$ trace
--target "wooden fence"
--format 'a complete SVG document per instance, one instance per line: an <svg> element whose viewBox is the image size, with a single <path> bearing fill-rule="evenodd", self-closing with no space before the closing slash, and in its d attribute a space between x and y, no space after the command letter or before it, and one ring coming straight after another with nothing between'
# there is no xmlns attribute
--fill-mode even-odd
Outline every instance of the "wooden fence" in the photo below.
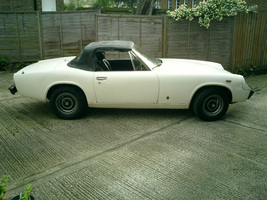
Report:
<svg viewBox="0 0 267 200"><path fill-rule="evenodd" d="M3 12L0 13L0 56L6 56L13 61L32 61L57 57L74 55L81 51L87 44L95 40L95 16L96 12L80 11L82 12Z"/></svg>
<svg viewBox="0 0 267 200"><path fill-rule="evenodd" d="M211 29L202 28L195 20L191 22L186 21L178 22L169 17L165 17L129 16L97 15L97 26L96 30L97 36L97 40L132 40L146 52L157 57L184 58L215 61L223 64L226 68L230 68L231 63L233 28L233 18L228 18L220 22L211 23Z"/></svg>
<svg viewBox="0 0 267 200"><path fill-rule="evenodd" d="M0 56L6 56L13 61L32 61L57 57L75 55L81 51L87 44L93 41L108 40L132 40L146 52L157 57L185 58L194 59L215 61L221 63L228 70L234 71L234 67L240 66L247 67L251 64L261 67L267 67L267 13L263 12L255 14L242 14L233 18L225 18L222 22L214 21L209 29L200 27L196 20L191 22L185 21L176 21L166 16L159 16L101 15L94 11L81 11L77 12L0 12Z"/></svg>
<svg viewBox="0 0 267 200"><path fill-rule="evenodd" d="M232 67L236 67L241 66L249 67L250 65L254 65L258 67L267 67L267 12L261 12L254 14L240 14L239 16L235 17L235 21L233 41Z"/></svg>

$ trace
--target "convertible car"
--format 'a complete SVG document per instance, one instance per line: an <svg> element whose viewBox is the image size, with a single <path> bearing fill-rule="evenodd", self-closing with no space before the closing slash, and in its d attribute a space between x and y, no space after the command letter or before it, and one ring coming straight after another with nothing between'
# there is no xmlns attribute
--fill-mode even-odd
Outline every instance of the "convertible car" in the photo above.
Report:
<svg viewBox="0 0 267 200"><path fill-rule="evenodd" d="M233 74L223 69L221 64L211 62L181 59L157 59L142 53L136 45L130 41L103 41L90 43L77 57L67 57L40 61L34 64L27 66L14 74L14 80L15 84L8 89L14 94L18 91L21 95L44 101L49 101L53 111L59 118L70 119L79 118L86 112L88 107L109 108L124 108L177 109L187 109L191 108L197 116L203 120L212 121L222 118L228 110L229 104L244 101L253 95L253 91L246 83L242 76Z"/></svg>

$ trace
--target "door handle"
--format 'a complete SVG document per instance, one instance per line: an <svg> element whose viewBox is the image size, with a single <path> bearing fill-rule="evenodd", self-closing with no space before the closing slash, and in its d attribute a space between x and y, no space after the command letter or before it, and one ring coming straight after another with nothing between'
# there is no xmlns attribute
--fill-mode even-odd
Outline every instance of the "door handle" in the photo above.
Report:
<svg viewBox="0 0 267 200"><path fill-rule="evenodd" d="M97 77L97 80L106 80L108 78L106 77Z"/></svg>

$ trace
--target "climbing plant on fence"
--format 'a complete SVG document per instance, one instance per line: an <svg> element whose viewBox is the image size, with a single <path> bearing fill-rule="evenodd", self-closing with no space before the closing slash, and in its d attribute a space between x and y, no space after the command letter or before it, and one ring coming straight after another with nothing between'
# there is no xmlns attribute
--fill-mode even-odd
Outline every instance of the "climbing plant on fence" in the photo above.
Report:
<svg viewBox="0 0 267 200"><path fill-rule="evenodd" d="M243 12L256 12L257 8L257 5L248 7L246 4L246 1L242 0L204 0L192 8L188 8L185 4L182 5L177 9L173 11L167 11L167 12L173 19L178 20L176 21L185 19L191 21L195 18L198 18L198 21L200 25L205 27L208 28L210 27L210 22L213 20L217 20L222 21L224 16L225 17L236 16L238 13Z"/></svg>

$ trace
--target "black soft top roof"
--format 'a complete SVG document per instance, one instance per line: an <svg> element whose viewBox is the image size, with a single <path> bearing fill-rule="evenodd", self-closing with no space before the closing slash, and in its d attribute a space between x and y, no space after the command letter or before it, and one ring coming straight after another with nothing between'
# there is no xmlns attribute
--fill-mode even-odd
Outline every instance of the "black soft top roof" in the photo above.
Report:
<svg viewBox="0 0 267 200"><path fill-rule="evenodd" d="M89 71L95 71L96 67L96 57L95 52L108 51L123 51L123 52L132 50L134 46L134 43L130 41L122 41L116 40L114 41L107 41L93 42L86 46L82 52L72 60L68 63L68 66Z"/></svg>

